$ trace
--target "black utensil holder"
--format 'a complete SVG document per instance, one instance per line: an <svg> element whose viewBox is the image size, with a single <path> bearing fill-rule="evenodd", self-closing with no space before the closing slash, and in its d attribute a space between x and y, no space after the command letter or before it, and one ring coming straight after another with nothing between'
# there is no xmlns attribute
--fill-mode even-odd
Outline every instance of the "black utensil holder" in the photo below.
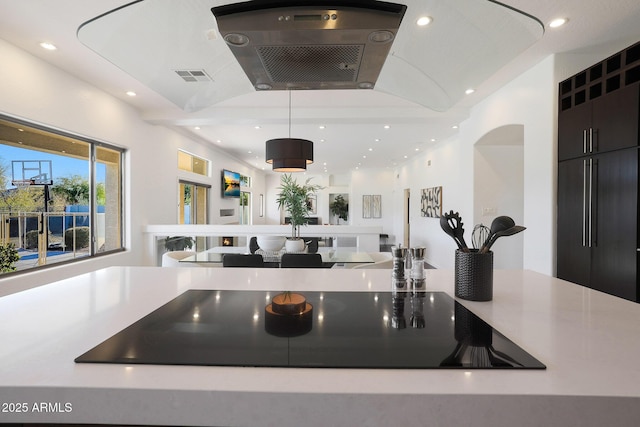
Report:
<svg viewBox="0 0 640 427"><path fill-rule="evenodd" d="M455 296L464 299L474 301L488 301L492 300L493 292L493 252L479 253L477 249L470 249L468 253L461 250L456 250L455 257Z"/></svg>

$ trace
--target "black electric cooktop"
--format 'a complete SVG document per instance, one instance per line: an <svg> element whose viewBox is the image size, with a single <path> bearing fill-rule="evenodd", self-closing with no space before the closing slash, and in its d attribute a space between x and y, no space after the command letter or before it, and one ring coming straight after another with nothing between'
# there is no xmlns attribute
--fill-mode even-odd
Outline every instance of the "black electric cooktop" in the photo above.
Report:
<svg viewBox="0 0 640 427"><path fill-rule="evenodd" d="M189 290L77 358L75 362L96 363L232 366L335 368L374 368L461 369L478 368L501 369L546 369L543 364L445 293L439 292L402 293L382 292L302 292L313 309L307 311L304 317L278 318L273 324L272 314L266 313L265 308L275 294L262 291L233 291Z"/></svg>

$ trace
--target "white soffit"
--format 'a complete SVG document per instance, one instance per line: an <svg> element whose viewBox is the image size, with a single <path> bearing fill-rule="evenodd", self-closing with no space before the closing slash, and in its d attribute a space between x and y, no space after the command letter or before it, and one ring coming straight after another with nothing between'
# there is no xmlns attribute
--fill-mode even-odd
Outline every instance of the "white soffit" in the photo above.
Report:
<svg viewBox="0 0 640 427"><path fill-rule="evenodd" d="M403 98L436 111L446 111L462 99L467 88L476 87L542 37L544 30L540 21L492 1L464 0L405 0L407 11L374 90ZM179 1L145 0L115 10L85 23L77 31L81 42L185 111L192 112L207 108L225 100L255 91L236 59L218 33L216 22L210 8L230 2L211 0L183 0ZM203 70L212 80L186 83L175 70ZM417 17L427 14L435 19L428 27L416 27Z"/></svg>

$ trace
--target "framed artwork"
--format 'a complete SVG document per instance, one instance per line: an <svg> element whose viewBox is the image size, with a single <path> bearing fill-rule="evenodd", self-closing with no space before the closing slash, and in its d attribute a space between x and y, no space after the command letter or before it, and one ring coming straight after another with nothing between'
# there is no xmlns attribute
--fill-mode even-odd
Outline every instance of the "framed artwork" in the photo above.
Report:
<svg viewBox="0 0 640 427"><path fill-rule="evenodd" d="M363 195L363 218L371 218L371 195Z"/></svg>
<svg viewBox="0 0 640 427"><path fill-rule="evenodd" d="M373 218L381 218L381 195L363 195L363 217L368 219Z"/></svg>
<svg viewBox="0 0 640 427"><path fill-rule="evenodd" d="M423 189L421 191L421 216L425 217L436 218L440 218L442 215L442 186L438 187L435 187Z"/></svg>

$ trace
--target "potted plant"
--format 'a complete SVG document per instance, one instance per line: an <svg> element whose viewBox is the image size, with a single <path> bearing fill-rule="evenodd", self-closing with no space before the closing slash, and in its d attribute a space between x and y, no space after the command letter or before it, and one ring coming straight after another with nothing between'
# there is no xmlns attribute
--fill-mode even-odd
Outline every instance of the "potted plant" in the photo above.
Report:
<svg viewBox="0 0 640 427"><path fill-rule="evenodd" d="M300 226L307 224L310 211L310 205L307 198L323 187L310 183L311 178L307 179L304 185L299 185L291 174L284 174L281 178L281 186L277 189L281 190L277 196L278 208L284 208L290 217L292 232L285 245L287 252L299 252L303 251L305 246L304 242L300 237Z"/></svg>
<svg viewBox="0 0 640 427"><path fill-rule="evenodd" d="M348 218L348 210L349 206L347 202L341 194L338 194L330 205L330 212L338 217L338 225L341 218L346 222Z"/></svg>
<svg viewBox="0 0 640 427"><path fill-rule="evenodd" d="M13 243L3 244L0 243L0 273L12 272L16 270L15 264L20 258L18 251Z"/></svg>

